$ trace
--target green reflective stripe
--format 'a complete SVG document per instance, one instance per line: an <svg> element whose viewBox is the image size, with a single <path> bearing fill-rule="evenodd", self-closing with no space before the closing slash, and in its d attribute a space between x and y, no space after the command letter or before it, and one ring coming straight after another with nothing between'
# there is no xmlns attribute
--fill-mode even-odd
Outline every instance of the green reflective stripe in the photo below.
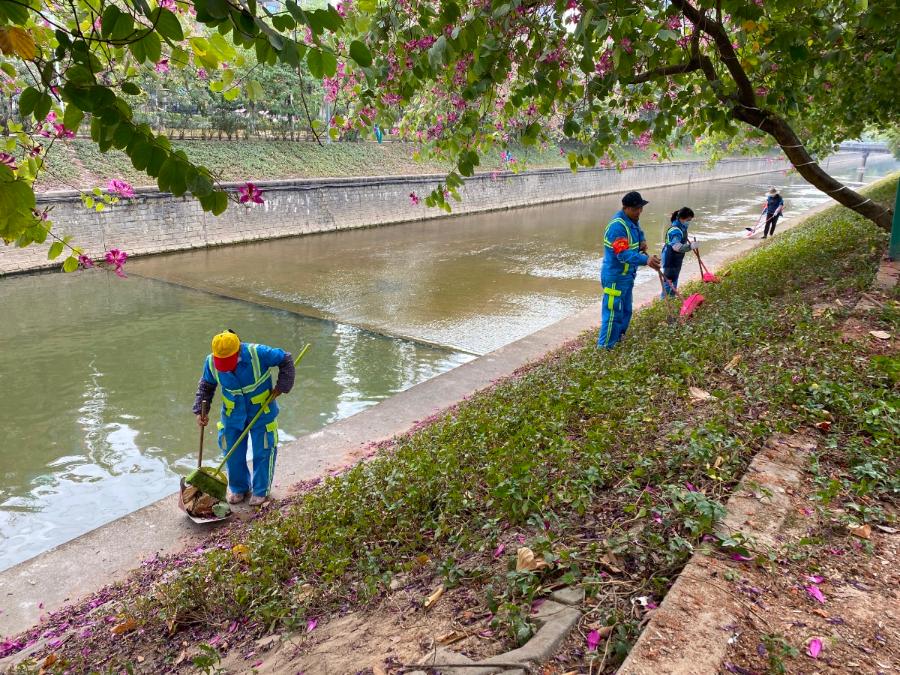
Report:
<svg viewBox="0 0 900 675"><path fill-rule="evenodd" d="M622 224L625 230L628 243L630 249L633 245L633 240L630 229L625 221L620 218L615 218L608 224L604 233L604 244L611 246L609 242L609 230L612 225L616 223Z"/></svg>
<svg viewBox="0 0 900 675"><path fill-rule="evenodd" d="M248 350L250 354L254 380L258 382L261 377L260 363L257 351L259 344L248 344Z"/></svg>
<svg viewBox="0 0 900 675"><path fill-rule="evenodd" d="M219 430L223 430L225 427L224 423L220 421L218 421L217 424L217 429Z"/></svg>
<svg viewBox="0 0 900 675"><path fill-rule="evenodd" d="M218 371L215 367L212 354L210 354L207 358L208 367L215 379L217 384L220 384Z"/></svg>
<svg viewBox="0 0 900 675"><path fill-rule="evenodd" d="M258 405L261 405L266 402L270 394L270 390L266 389L266 390L255 396L250 399L251 403ZM263 406L263 413L269 413L269 407L270 406L267 405Z"/></svg>
<svg viewBox="0 0 900 675"><path fill-rule="evenodd" d="M231 400L224 396L223 397L223 405L225 408L225 415L230 416L233 411L235 407L235 401Z"/></svg>
<svg viewBox="0 0 900 675"><path fill-rule="evenodd" d="M610 340L613 322L614 310L614 297L621 296L621 291L616 289L615 288L615 283L609 288L604 288L604 292L610 296L608 306L610 313L607 326L607 333L605 339L605 344L608 345Z"/></svg>
<svg viewBox="0 0 900 675"><path fill-rule="evenodd" d="M681 229L676 227L673 227L668 230L666 234L667 238L674 233L682 234L681 233Z"/></svg>
<svg viewBox="0 0 900 675"><path fill-rule="evenodd" d="M621 290L618 290L613 287L604 288L604 293L609 296L608 301L608 309L613 312L614 309L614 298L621 295Z"/></svg>
<svg viewBox="0 0 900 675"><path fill-rule="evenodd" d="M631 266L627 263L624 263L623 266L623 270L622 274L624 275L627 274L630 267Z"/></svg>

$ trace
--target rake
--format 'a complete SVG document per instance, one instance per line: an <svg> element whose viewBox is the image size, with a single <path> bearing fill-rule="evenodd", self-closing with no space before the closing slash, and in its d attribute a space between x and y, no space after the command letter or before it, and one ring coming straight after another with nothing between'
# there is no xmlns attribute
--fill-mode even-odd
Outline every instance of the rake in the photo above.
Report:
<svg viewBox="0 0 900 675"><path fill-rule="evenodd" d="M222 470L229 458L244 439L263 413L275 398L274 389L254 417L237 438L216 468L208 467L199 467L186 477L185 483L194 487L204 493L222 501L226 500L227 478ZM307 343L293 362L296 367L311 345Z"/></svg>
<svg viewBox="0 0 900 675"><path fill-rule="evenodd" d="M714 274L710 272L703 262L697 249L692 249L696 256L700 267L701 275L702 280L707 283L716 283L721 280ZM694 239L694 244L696 247L696 239Z"/></svg>

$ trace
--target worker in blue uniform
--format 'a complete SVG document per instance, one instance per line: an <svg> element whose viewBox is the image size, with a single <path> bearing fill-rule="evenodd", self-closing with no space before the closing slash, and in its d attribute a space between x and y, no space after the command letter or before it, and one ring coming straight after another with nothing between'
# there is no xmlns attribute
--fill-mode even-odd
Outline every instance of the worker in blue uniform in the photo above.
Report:
<svg viewBox="0 0 900 675"><path fill-rule="evenodd" d="M663 286L662 298L675 295L685 254L694 249L688 237L688 227L694 216L694 212L686 206L672 213L670 225L666 232L662 254L662 274L666 281Z"/></svg>
<svg viewBox="0 0 900 675"><path fill-rule="evenodd" d="M212 341L212 352L205 361L193 408L201 427L209 423L201 402L210 403L218 385L222 387L222 404L221 417L218 423L218 441L223 453L227 452L262 407L262 413L248 434L251 442L253 463L252 480L247 463L247 436L227 459L228 486L227 501L231 504L241 503L252 492L249 503L254 506L264 503L271 488L277 451L278 436L277 417L279 410L274 398L291 391L296 377L292 354L281 349L259 344L243 343L233 331L228 330L215 336ZM278 377L273 390L270 369L278 367Z"/></svg>
<svg viewBox="0 0 900 675"><path fill-rule="evenodd" d="M606 227L604 238L604 254L601 271L601 282L603 287L602 320L598 338L598 347L610 349L620 341L628 329L632 313L632 292L638 267L646 265L658 271L660 267L660 256L647 254L647 242L639 223L640 214L647 203L637 191L626 194L622 199L622 209L618 211Z"/></svg>

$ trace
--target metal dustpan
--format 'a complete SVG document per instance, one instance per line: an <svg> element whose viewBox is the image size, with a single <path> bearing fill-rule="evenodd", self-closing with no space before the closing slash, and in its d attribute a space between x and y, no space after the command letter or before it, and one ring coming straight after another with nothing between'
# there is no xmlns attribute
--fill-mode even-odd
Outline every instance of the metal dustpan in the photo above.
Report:
<svg viewBox="0 0 900 675"><path fill-rule="evenodd" d="M180 491L178 497L178 506L192 521L198 524L205 524L224 521L230 518L233 514L233 512L229 510L229 512L222 516L214 516L205 517L192 515L186 508L183 497L186 489L191 487L185 484L185 479L182 477L180 481Z"/></svg>
<svg viewBox="0 0 900 675"><path fill-rule="evenodd" d="M184 476L180 480L180 488L178 498L178 507L195 523L202 524L222 521L227 519L233 514L225 501L218 501L218 503L210 504L210 509L215 508L220 504L225 505L223 510L228 509L221 515L217 515L213 514L206 516L195 515L190 512L185 501L185 494L192 498L198 495L214 500L210 495L205 495L195 487L187 484ZM205 427L201 427L198 458L198 469L202 466L203 446ZM206 415L208 411L208 401L201 401L201 415ZM191 499L191 504L195 503L195 499Z"/></svg>

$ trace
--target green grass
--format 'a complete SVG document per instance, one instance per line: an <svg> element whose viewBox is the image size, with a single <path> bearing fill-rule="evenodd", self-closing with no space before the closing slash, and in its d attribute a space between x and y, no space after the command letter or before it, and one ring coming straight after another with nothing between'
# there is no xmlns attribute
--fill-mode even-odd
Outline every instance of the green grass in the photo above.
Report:
<svg viewBox="0 0 900 675"><path fill-rule="evenodd" d="M843 297L844 306L870 284L886 239L884 233L846 209L834 207L734 263L721 284L703 286L706 304L688 323L670 323L662 302L637 314L627 341L610 353L595 349L593 336L458 406L372 460L326 481L283 510L265 516L228 544L170 570L149 596L136 594L123 600L124 613L140 615L145 633L111 661L125 664L148 641L178 649L168 630L246 620L264 630L295 628L342 605L360 606L382 597L394 575L405 573L475 589L511 642L522 642L530 636L529 605L552 582L577 583L603 599L596 620L615 626L608 669L621 662L640 630L629 600L640 595L663 596L699 541L724 513L724 501L768 436L829 420L833 424L822 460L835 469L822 470L823 499L867 503L863 518L876 521L883 516L874 503L898 493L897 444L900 431L896 385L897 355L874 357L839 339L843 310L813 315L812 303ZM553 566L544 574L514 571L517 535ZM867 190L873 200L892 202L897 177ZM686 392L693 385L713 393L714 401L692 405ZM612 595L606 582L611 553L617 558L619 584ZM887 308L875 324L897 331L898 312ZM65 646L74 664L85 641L73 640ZM236 556L229 546L240 542L248 547L247 556ZM499 543L509 544L497 561L491 553ZM741 362L725 368L739 354Z"/></svg>
<svg viewBox="0 0 900 675"><path fill-rule="evenodd" d="M222 141L183 140L173 142L174 147L184 149L192 160L209 168L224 181L253 181L284 178L344 177L353 176L446 173L448 166L436 160L416 161L414 146L401 143L335 143L322 146L309 142L250 140ZM113 149L106 153L100 153L95 144L82 138L66 143L55 143L47 163L47 172L36 185L39 190L91 188L104 185L111 178L123 179L135 185L154 185L153 179L133 168L129 159L123 152ZM510 151L520 165L528 168L569 167L555 145L542 148L516 148ZM486 156L478 170L487 172L504 168L497 149ZM649 157L635 150L626 157L635 161L649 161ZM677 158L696 157L689 152L678 150Z"/></svg>

